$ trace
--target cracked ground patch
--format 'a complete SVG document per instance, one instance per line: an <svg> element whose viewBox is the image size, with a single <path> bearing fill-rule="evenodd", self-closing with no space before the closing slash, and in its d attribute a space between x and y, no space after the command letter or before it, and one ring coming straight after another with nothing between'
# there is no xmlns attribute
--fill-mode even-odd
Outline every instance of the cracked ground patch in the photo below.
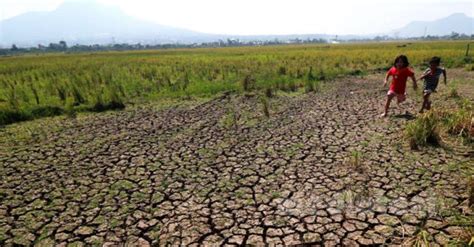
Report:
<svg viewBox="0 0 474 247"><path fill-rule="evenodd" d="M0 162L0 246L24 245L63 246L134 244L139 246L186 245L297 245L301 244L346 245L393 244L410 243L424 231L433 244L442 245L469 234L467 226L472 225L473 215L467 204L468 194L463 175L472 173L472 156L440 148L427 148L417 152L410 151L402 138L402 129L409 119L402 117L406 108L413 113L418 106L411 96L403 108L392 107L393 118L379 119L385 91L379 87L379 77L370 76L365 78L350 78L335 82L331 89L320 93L270 98L270 118L264 116L258 96L225 95L195 106L154 110L145 108L93 115L78 119L55 122L54 127L33 139L3 147ZM9 133L4 129L2 139Z"/></svg>

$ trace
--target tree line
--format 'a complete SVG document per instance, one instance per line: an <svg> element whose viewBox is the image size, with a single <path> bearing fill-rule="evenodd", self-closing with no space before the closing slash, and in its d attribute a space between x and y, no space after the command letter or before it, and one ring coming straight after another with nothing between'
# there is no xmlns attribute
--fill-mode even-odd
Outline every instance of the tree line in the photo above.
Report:
<svg viewBox="0 0 474 247"><path fill-rule="evenodd" d="M100 45L102 44L86 45L77 44L70 46L64 41L60 41L57 43L51 43L47 46L40 44L36 47L21 48L14 44L9 48L0 48L0 56L6 56L33 53L67 52L75 53L78 52L115 51L144 50L170 49L181 48L202 48L225 47L256 46L281 45L286 44L308 44L327 43L337 41L338 43L357 42L390 41L400 40L399 38L387 36L377 36L373 38L361 39L338 40L336 35L336 38L332 40L311 38L305 39L299 39L299 38L283 40L276 39L272 40L262 40L244 41L237 39L218 40L214 42L210 42L187 44L178 43L160 44L140 44L142 43L132 44L127 43ZM403 40L470 40L474 39L474 35L469 35L453 32L449 35L439 36L428 35L423 37L404 38Z"/></svg>

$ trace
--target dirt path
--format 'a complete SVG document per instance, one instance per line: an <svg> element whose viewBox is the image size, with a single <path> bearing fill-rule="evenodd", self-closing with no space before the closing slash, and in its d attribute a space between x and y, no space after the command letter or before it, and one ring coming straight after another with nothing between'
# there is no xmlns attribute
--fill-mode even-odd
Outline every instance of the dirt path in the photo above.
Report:
<svg viewBox="0 0 474 247"><path fill-rule="evenodd" d="M385 91L375 76L362 79L346 79L324 93L295 96L280 96L270 100L271 118L263 117L262 105L257 97L228 95L197 106L156 111L147 109L92 115L84 119L63 121L56 131L51 131L27 147L18 147L7 152L0 160L0 246L10 246L14 243L28 245L38 243L47 246L58 244L65 246L69 243L91 245L132 243L142 246L199 244L209 246L229 244L341 244L348 245L414 242L425 232L432 241L442 244L467 232L454 217L473 213L467 209L467 192L463 176L472 157L438 148L427 148L417 152L410 151L402 139L402 128L411 118L403 115L384 119L379 118ZM418 106L410 97L406 105L413 114ZM392 113L399 114L404 109L395 109Z"/></svg>

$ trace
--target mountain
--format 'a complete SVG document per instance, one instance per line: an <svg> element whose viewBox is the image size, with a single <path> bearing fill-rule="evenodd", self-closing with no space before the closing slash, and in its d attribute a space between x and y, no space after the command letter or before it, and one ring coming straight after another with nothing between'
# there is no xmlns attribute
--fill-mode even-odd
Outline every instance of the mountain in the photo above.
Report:
<svg viewBox="0 0 474 247"><path fill-rule="evenodd" d="M451 34L452 32L463 33L469 35L473 34L474 24L474 18L469 17L462 13L456 13L447 17L433 21L415 21L410 23L404 27L395 31L399 37L420 37L425 35L438 35L438 36Z"/></svg>
<svg viewBox="0 0 474 247"><path fill-rule="evenodd" d="M46 44L63 40L69 43L94 44L97 43L102 44L116 42L153 42L157 43L186 42L192 40L208 39L208 35L188 30L165 26L141 20L127 15L117 7L103 5L93 1L79 2L73 2L69 1L62 4L56 10L49 12L32 12L23 14L0 22L0 44L38 45L39 43Z"/></svg>
<svg viewBox="0 0 474 247"><path fill-rule="evenodd" d="M359 35L300 34L288 35L229 35L207 34L184 29L161 25L126 15L120 8L97 3L95 0L84 0L80 1L68 0L54 10L47 12L29 12L0 22L0 47L8 47L14 44L23 47L31 47L40 44L46 45L64 40L69 44L100 44L123 43L161 44L168 43L182 43L186 44L193 43L212 42L220 40L237 39L241 41L272 40L286 41L290 40L323 39L330 40L335 38L340 40L373 38L377 35L385 34ZM394 32L400 37L416 37L423 36L426 28L426 35L445 35L453 32L472 34L473 30L474 19L463 14L454 14L445 18L430 22L415 21Z"/></svg>
<svg viewBox="0 0 474 247"><path fill-rule="evenodd" d="M334 35L314 34L296 35L229 35L207 34L179 28L175 28L141 20L137 18L126 15L119 7L102 5L93 0L83 1L76 1L70 0L65 2L52 12L29 12L0 22L0 46L8 47L14 44L24 47L36 46L40 44L46 45L64 40L69 44L96 44L129 43L155 44L160 43L193 43L212 42L220 40L237 39L243 41L266 40L278 40L283 41L294 39L327 39L334 38ZM343 39L347 36L339 36Z"/></svg>

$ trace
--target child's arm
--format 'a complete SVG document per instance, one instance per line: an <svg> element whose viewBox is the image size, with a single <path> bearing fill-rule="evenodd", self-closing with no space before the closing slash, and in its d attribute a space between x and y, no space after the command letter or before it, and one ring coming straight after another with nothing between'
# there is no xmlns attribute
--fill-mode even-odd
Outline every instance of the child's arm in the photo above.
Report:
<svg viewBox="0 0 474 247"><path fill-rule="evenodd" d="M429 74L427 73L423 74L419 79L418 77L418 80L422 80Z"/></svg>
<svg viewBox="0 0 474 247"><path fill-rule="evenodd" d="M418 80L422 80L427 76L429 75L429 71L425 71L421 77L419 78L418 79Z"/></svg>
<svg viewBox="0 0 474 247"><path fill-rule="evenodd" d="M410 76L410 77L413 82L413 87L415 91L417 90L418 86L417 85L417 81L415 75L414 75Z"/></svg>
<svg viewBox="0 0 474 247"><path fill-rule="evenodd" d="M443 69L442 72L443 72L444 84L447 85L447 78L446 69Z"/></svg>
<svg viewBox="0 0 474 247"><path fill-rule="evenodd" d="M391 74L389 73L391 72L387 72L386 76L385 77L383 86L385 87L387 85L388 81L389 78Z"/></svg>

